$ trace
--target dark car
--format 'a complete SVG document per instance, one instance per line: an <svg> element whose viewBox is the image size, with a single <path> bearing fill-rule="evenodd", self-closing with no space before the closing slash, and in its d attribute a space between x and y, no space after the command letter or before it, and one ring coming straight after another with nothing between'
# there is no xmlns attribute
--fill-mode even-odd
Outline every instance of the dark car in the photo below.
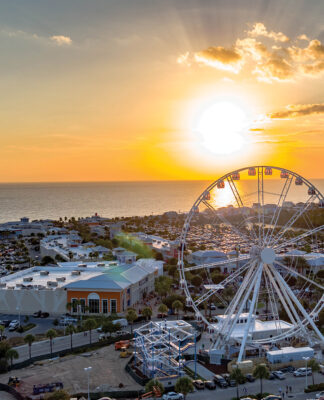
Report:
<svg viewBox="0 0 324 400"><path fill-rule="evenodd" d="M40 318L42 313L40 309L39 311L38 311L34 313L33 312L33 317L36 318Z"/></svg>
<svg viewBox="0 0 324 400"><path fill-rule="evenodd" d="M268 379L270 380L274 380L275 379L275 375L271 372L270 371Z"/></svg>
<svg viewBox="0 0 324 400"><path fill-rule="evenodd" d="M226 381L230 387L235 387L236 385L236 380L231 378L229 374L222 374L222 376Z"/></svg>
<svg viewBox="0 0 324 400"><path fill-rule="evenodd" d="M284 373L289 372L293 372L297 369L296 368L292 366L288 366L283 368L280 370Z"/></svg>
<svg viewBox="0 0 324 400"><path fill-rule="evenodd" d="M214 390L216 389L216 385L214 381L205 381L205 387L209 389L210 390Z"/></svg>
<svg viewBox="0 0 324 400"><path fill-rule="evenodd" d="M49 313L47 312L42 312L40 316L41 318L45 318L49 317Z"/></svg>
<svg viewBox="0 0 324 400"><path fill-rule="evenodd" d="M1 325L5 327L8 327L11 321L9 320L1 320L0 322L0 326Z"/></svg>
<svg viewBox="0 0 324 400"><path fill-rule="evenodd" d="M254 376L251 374L246 374L245 376L247 381L250 382L254 382L255 380Z"/></svg>
<svg viewBox="0 0 324 400"><path fill-rule="evenodd" d="M220 375L214 375L213 380L214 378L214 382L222 388L227 388L228 386L228 384L226 380Z"/></svg>

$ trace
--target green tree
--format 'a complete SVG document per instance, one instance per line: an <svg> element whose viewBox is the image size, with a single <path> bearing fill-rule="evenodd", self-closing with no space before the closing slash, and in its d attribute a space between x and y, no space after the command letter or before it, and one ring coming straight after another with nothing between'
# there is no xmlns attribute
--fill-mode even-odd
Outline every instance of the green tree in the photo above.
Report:
<svg viewBox="0 0 324 400"><path fill-rule="evenodd" d="M18 353L15 349L11 348L7 351L6 355L7 359L11 359L10 360L11 369L13 364L13 359L17 359L19 358L19 354Z"/></svg>
<svg viewBox="0 0 324 400"><path fill-rule="evenodd" d="M87 319L84 323L84 329L89 331L90 345L92 342L92 330L96 328L97 325L95 320L91 318L89 319Z"/></svg>
<svg viewBox="0 0 324 400"><path fill-rule="evenodd" d="M35 336L31 334L27 334L24 338L24 341L27 345L28 343L29 351L29 357L31 360L31 348L32 344L35 340Z"/></svg>
<svg viewBox="0 0 324 400"><path fill-rule="evenodd" d="M166 276L159 276L155 281L155 290L160 296L164 297L169 293L171 289L172 279Z"/></svg>
<svg viewBox="0 0 324 400"><path fill-rule="evenodd" d="M71 324L67 326L65 331L67 335L70 335L70 345L72 351L73 348L73 335L76 331L76 327L75 329L74 325Z"/></svg>
<svg viewBox="0 0 324 400"><path fill-rule="evenodd" d="M158 312L165 315L168 313L168 307L164 304L160 304L160 306L158 308Z"/></svg>
<svg viewBox="0 0 324 400"><path fill-rule="evenodd" d="M145 307L144 309L143 307L142 314L146 319L147 322L149 319L152 315L152 309L149 307Z"/></svg>
<svg viewBox="0 0 324 400"><path fill-rule="evenodd" d="M152 392L154 387L158 388L162 395L164 392L164 387L162 383L157 379L151 379L145 386L145 393L147 393Z"/></svg>
<svg viewBox="0 0 324 400"><path fill-rule="evenodd" d="M172 304L172 309L175 311L177 315L177 319L179 319L179 310L180 312L183 308L183 305L181 301L177 300L175 300Z"/></svg>
<svg viewBox="0 0 324 400"><path fill-rule="evenodd" d="M128 322L131 326L131 334L133 331L133 325L134 321L138 318L138 316L135 310L133 309L128 309L126 316L126 318Z"/></svg>
<svg viewBox="0 0 324 400"><path fill-rule="evenodd" d="M49 329L46 333L46 337L50 340L50 352L52 356L53 344L53 339L57 336L57 332L53 329Z"/></svg>
<svg viewBox="0 0 324 400"><path fill-rule="evenodd" d="M6 328L2 325L0 325L0 336L2 340L3 333L5 329Z"/></svg>
<svg viewBox="0 0 324 400"><path fill-rule="evenodd" d="M194 275L192 279L191 278L191 282L196 288L200 288L199 287L202 283L202 278L198 275Z"/></svg>
<svg viewBox="0 0 324 400"><path fill-rule="evenodd" d="M237 400L239 400L239 385L240 383L244 383L244 379L245 379L243 374L241 370L237 367L233 369L230 375L230 379L232 379L236 381L236 388L237 396Z"/></svg>
<svg viewBox="0 0 324 400"><path fill-rule="evenodd" d="M48 400L69 400L70 398L70 396L68 392L64 390L60 390L46 395L45 399Z"/></svg>
<svg viewBox="0 0 324 400"><path fill-rule="evenodd" d="M194 385L193 387L192 381L189 377L185 376L178 378L175 385L175 390L177 393L181 393L184 395L184 399L185 399L188 393L194 390Z"/></svg>
<svg viewBox="0 0 324 400"><path fill-rule="evenodd" d="M112 333L116 331L115 324L113 324L113 322L109 320L108 320L104 322L102 326L102 331L105 333L109 333L110 337Z"/></svg>
<svg viewBox="0 0 324 400"><path fill-rule="evenodd" d="M318 362L314 359L311 359L308 364L309 368L311 368L312 372L312 381L313 385L315 384L314 379L314 372L319 372L320 370L320 366Z"/></svg>
<svg viewBox="0 0 324 400"><path fill-rule="evenodd" d="M269 376L269 370L265 364L260 364L256 366L253 371L253 375L255 378L260 379L260 391L262 397L263 389L263 379L267 379Z"/></svg>

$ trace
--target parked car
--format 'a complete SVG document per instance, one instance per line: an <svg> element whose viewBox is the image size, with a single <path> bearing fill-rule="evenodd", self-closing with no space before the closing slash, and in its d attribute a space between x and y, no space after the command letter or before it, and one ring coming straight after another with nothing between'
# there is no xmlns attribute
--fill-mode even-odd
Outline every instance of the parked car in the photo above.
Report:
<svg viewBox="0 0 324 400"><path fill-rule="evenodd" d="M42 312L40 316L41 318L45 318L49 317L49 313L47 312Z"/></svg>
<svg viewBox="0 0 324 400"><path fill-rule="evenodd" d="M216 389L216 385L214 381L205 381L205 387L209 389L209 390L213 390Z"/></svg>
<svg viewBox="0 0 324 400"><path fill-rule="evenodd" d="M222 388L227 388L228 386L228 384L226 380L220 375L214 375L213 380L214 378L214 382L220 386Z"/></svg>
<svg viewBox="0 0 324 400"><path fill-rule="evenodd" d="M281 370L277 371L273 371L273 375L276 376L274 377L280 380L284 380L286 378L284 374Z"/></svg>
<svg viewBox="0 0 324 400"><path fill-rule="evenodd" d="M68 317L64 317L59 320L59 325L64 326L72 324L77 323L78 320L75 318Z"/></svg>
<svg viewBox="0 0 324 400"><path fill-rule="evenodd" d="M248 382L254 382L255 380L255 379L253 375L249 373L250 374L246 374L245 377Z"/></svg>
<svg viewBox="0 0 324 400"><path fill-rule="evenodd" d="M289 372L293 372L297 369L295 367L291 366L286 366L288 367L281 368L281 371L284 373Z"/></svg>
<svg viewBox="0 0 324 400"><path fill-rule="evenodd" d="M315 399L321 399L323 397L324 399L324 391L320 391L322 392L317 393L315 397L317 398Z"/></svg>
<svg viewBox="0 0 324 400"><path fill-rule="evenodd" d="M211 303L210 306L210 310L216 310L216 307L214 303Z"/></svg>
<svg viewBox="0 0 324 400"><path fill-rule="evenodd" d="M271 372L270 371L268 379L270 380L274 380L275 378L274 374Z"/></svg>
<svg viewBox="0 0 324 400"><path fill-rule="evenodd" d="M308 376L312 375L312 370L311 368L307 368L307 371L305 367L301 368L300 368L295 371L294 371L293 375L296 377Z"/></svg>
<svg viewBox="0 0 324 400"><path fill-rule="evenodd" d="M35 318L40 318L42 313L42 311L40 310L34 313L33 314L32 316Z"/></svg>
<svg viewBox="0 0 324 400"><path fill-rule="evenodd" d="M261 400L282 400L282 399L281 395L280 397L277 395L269 395L265 397Z"/></svg>
<svg viewBox="0 0 324 400"><path fill-rule="evenodd" d="M9 325L11 321L9 320L2 320L2 325L6 327L9 327Z"/></svg>
<svg viewBox="0 0 324 400"><path fill-rule="evenodd" d="M169 393L164 394L162 397L163 400L184 400L184 395L181 393L171 392L167 392Z"/></svg>
<svg viewBox="0 0 324 400"><path fill-rule="evenodd" d="M195 387L199 390L203 390L205 387L204 382L201 380L195 380L192 382Z"/></svg>
<svg viewBox="0 0 324 400"><path fill-rule="evenodd" d="M9 325L9 331L15 331L19 326L19 321L15 320L12 320Z"/></svg>
<svg viewBox="0 0 324 400"><path fill-rule="evenodd" d="M226 381L230 387L235 387L236 385L236 381L235 379L231 379L229 374L222 374L222 376Z"/></svg>

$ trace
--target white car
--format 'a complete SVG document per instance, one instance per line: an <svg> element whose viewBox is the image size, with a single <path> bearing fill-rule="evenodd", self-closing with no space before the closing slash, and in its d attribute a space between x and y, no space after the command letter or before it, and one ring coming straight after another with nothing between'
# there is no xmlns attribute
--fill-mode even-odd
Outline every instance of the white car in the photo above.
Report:
<svg viewBox="0 0 324 400"><path fill-rule="evenodd" d="M307 368L307 372L305 366L304 368L300 368L295 371L294 371L293 375L296 377L299 377L306 376L307 373L307 377L308 376L312 375L312 370L311 368Z"/></svg>
<svg viewBox="0 0 324 400"><path fill-rule="evenodd" d="M184 395L182 393L170 392L165 394L162 397L163 400L182 400L184 399Z"/></svg>
<svg viewBox="0 0 324 400"><path fill-rule="evenodd" d="M273 375L276 376L274 377L280 380L282 380L286 378L285 374L281 371L280 370L278 371L273 371Z"/></svg>
<svg viewBox="0 0 324 400"><path fill-rule="evenodd" d="M17 329L19 326L19 321L17 320L12 320L9 325L9 331L13 331Z"/></svg>
<svg viewBox="0 0 324 400"><path fill-rule="evenodd" d="M322 399L323 398L324 400L324 391L322 391L316 394L316 399Z"/></svg>

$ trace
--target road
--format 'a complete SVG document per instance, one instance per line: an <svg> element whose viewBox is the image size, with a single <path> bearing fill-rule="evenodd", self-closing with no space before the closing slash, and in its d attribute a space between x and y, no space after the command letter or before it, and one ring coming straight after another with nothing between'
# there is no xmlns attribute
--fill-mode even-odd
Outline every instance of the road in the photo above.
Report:
<svg viewBox="0 0 324 400"><path fill-rule="evenodd" d="M32 357L50 353L50 340L42 340L44 341L34 342L31 348L31 353ZM71 348L70 340L70 336L68 335L66 336L58 337L53 339L53 352L61 351L67 349ZM75 347L83 345L86 345L90 343L90 337L89 332L82 332L73 334L73 346ZM14 348L19 352L19 359L15 360L14 359L14 363L18 363L29 359L29 350L28 345L23 345ZM99 338L100 333L94 330L92 333L92 342L97 342Z"/></svg>
<svg viewBox="0 0 324 400"><path fill-rule="evenodd" d="M284 399L291 399L300 400L315 399L316 392L312 393L304 393L304 389L306 382L306 377L294 377L291 372L286 374L286 379L281 381L277 380L263 380L263 392L265 392L278 395L280 387L284 392L287 385L292 387L292 393L285 394ZM230 388L222 389L218 387L216 390L210 390L206 389L202 391L197 391L187 396L187 400L209 400L213 399L225 400L229 400L236 396L236 388ZM246 394L255 394L260 392L260 381L258 380L252 383L249 382L243 385L239 385L239 395L242 396ZM324 376L317 373L314 375L315 383L324 382ZM308 378L308 384L312 383L312 379L310 375ZM248 390L244 393L244 386Z"/></svg>

